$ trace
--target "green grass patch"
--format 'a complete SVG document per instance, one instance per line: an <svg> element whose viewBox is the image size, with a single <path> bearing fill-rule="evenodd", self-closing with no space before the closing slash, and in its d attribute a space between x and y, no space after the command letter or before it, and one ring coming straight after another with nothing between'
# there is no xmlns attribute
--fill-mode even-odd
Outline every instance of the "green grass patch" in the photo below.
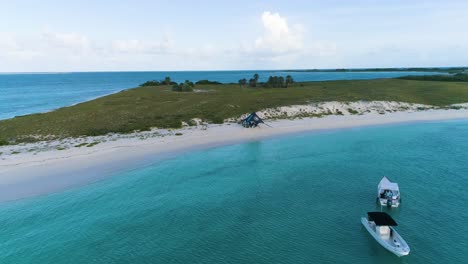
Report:
<svg viewBox="0 0 468 264"><path fill-rule="evenodd" d="M86 145L88 147L92 147L100 143L101 142L96 142L98 141L94 142L93 142Z"/></svg>
<svg viewBox="0 0 468 264"><path fill-rule="evenodd" d="M450 75L432 75L412 76L407 76L399 77L399 79L411 80L428 81L452 82L468 82L468 74L466 73L456 73L458 74Z"/></svg>
<svg viewBox="0 0 468 264"><path fill-rule="evenodd" d="M182 136L184 134L182 133L178 132L174 134L177 136Z"/></svg>
<svg viewBox="0 0 468 264"><path fill-rule="evenodd" d="M375 100L394 101L442 106L458 103L468 102L468 82L442 82L395 79L379 79L375 80L352 80L296 83L285 89L273 89L241 87L237 84L197 85L197 89L211 92L172 92L169 85L139 87L50 112L23 116L0 121L0 137L17 143L39 141L39 138L58 139L67 137L92 136L104 135L108 133L130 133L136 131L148 130L153 127L164 128L180 128L183 121L199 118L210 123L223 123L225 119L239 116L243 114L263 109L296 104L305 104L329 101L351 102L362 100L371 101Z"/></svg>
<svg viewBox="0 0 468 264"><path fill-rule="evenodd" d="M84 142L86 143L81 143L74 146L75 147L79 148L80 147L86 146L88 143Z"/></svg>

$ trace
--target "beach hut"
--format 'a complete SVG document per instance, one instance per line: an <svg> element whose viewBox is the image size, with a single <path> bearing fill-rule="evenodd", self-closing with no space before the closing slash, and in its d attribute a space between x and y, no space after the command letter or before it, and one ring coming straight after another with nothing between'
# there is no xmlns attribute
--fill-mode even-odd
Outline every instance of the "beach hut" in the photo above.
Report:
<svg viewBox="0 0 468 264"><path fill-rule="evenodd" d="M264 123L262 119L255 113L257 112L253 112L247 117L241 121L241 123L244 127L248 128L257 127L260 123Z"/></svg>

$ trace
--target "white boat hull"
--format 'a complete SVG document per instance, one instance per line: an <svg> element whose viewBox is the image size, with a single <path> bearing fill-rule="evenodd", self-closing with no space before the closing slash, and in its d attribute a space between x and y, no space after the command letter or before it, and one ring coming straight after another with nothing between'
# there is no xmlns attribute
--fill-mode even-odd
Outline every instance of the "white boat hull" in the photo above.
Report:
<svg viewBox="0 0 468 264"><path fill-rule="evenodd" d="M393 199L395 200L391 200L391 207L394 207L395 208L399 206L400 204L400 203L399 199ZM388 206L388 199L386 199L378 198L379 202L381 206Z"/></svg>
<svg viewBox="0 0 468 264"><path fill-rule="evenodd" d="M389 228L391 229L393 234L389 237L386 239L383 238L378 234L376 232L365 217L362 217L361 220L362 223L367 230L374 238L378 243L386 249L399 257L408 255L410 251L410 249L406 242L403 239L396 231L396 230L391 227Z"/></svg>

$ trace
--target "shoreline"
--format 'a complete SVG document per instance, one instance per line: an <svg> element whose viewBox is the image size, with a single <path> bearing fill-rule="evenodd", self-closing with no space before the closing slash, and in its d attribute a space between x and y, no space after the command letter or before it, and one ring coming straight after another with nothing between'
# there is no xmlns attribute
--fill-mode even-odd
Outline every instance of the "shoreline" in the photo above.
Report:
<svg viewBox="0 0 468 264"><path fill-rule="evenodd" d="M164 130L168 134L161 134L158 130L159 136L149 137L142 139L141 133L101 143L91 147L77 147L61 150L56 149L34 153L24 153L5 155L0 155L0 202L8 201L52 193L98 181L127 170L149 165L161 160L173 157L182 153L282 136L286 136L296 134L394 124L461 119L468 119L468 109L442 110L406 111L381 114L371 113L360 115L331 115L319 118L285 119L266 121L272 127L262 126L258 128L247 129L237 124L230 123L219 125L209 125L205 131L199 127L188 127L170 131ZM10 146L0 147L1 152Z"/></svg>

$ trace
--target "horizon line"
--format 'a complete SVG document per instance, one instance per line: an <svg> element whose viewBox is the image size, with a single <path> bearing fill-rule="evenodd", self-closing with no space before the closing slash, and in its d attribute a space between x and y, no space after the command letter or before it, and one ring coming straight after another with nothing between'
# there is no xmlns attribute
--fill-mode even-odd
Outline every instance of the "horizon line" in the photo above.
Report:
<svg viewBox="0 0 468 264"><path fill-rule="evenodd" d="M369 70L374 69L378 70L393 69L459 69L468 68L468 66L423 66L425 67L417 66L408 66L406 67L368 67L330 68L294 68L264 69L243 69L221 70L107 70L85 71L36 71L16 72L0 71L0 74L59 74L82 73L108 73L131 72L222 72L249 71L305 71L312 70L310 71L344 70Z"/></svg>

